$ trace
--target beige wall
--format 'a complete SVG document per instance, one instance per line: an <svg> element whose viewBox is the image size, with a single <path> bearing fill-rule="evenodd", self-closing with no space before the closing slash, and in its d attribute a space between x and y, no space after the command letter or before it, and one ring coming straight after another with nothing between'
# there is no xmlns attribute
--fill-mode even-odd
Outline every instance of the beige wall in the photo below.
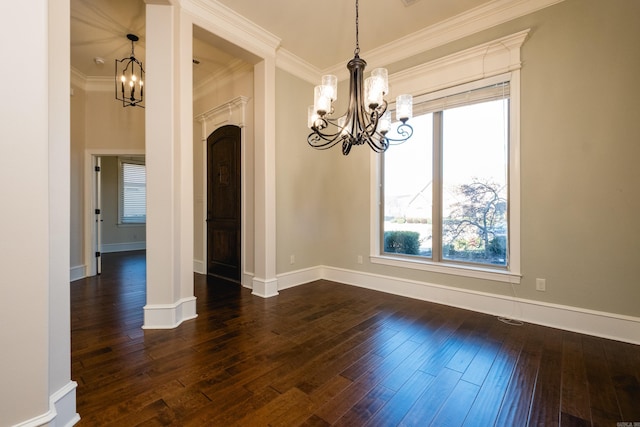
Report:
<svg viewBox="0 0 640 427"><path fill-rule="evenodd" d="M389 68L394 71L451 53L528 28L532 30L523 47L521 106L522 283L513 287L503 283L369 264L366 256L369 252L369 157L366 148L356 147L346 159L337 147L324 153L305 147L307 131L298 124L305 121L303 112L312 101L312 87L280 72L278 82L278 188L278 274L293 271L308 265L324 265L503 295L515 295L522 298L640 317L640 288L637 284L640 273L640 249L635 239L640 233L638 186L640 182L640 169L636 164L640 154L640 104L636 100L640 87L637 71L640 67L640 25L640 3L633 0L567 0L561 3L421 55ZM547 278L547 292L535 291L537 277ZM289 265L289 256L294 252L303 265ZM357 255L365 255L365 264L357 265Z"/></svg>
<svg viewBox="0 0 640 427"><path fill-rule="evenodd" d="M145 117L145 112L144 108L123 107L121 102L116 101L112 91L87 91L86 100L85 149L145 149L145 131L144 127Z"/></svg>
<svg viewBox="0 0 640 427"><path fill-rule="evenodd" d="M357 160L361 156L355 152L345 159L337 146L330 150L314 150L307 144L307 106L313 103L313 86L282 70L278 70L276 84L277 95L276 102L276 127L277 131L276 156L277 248L277 274L323 265L339 265L339 260L332 264L334 255L338 257L353 250L344 250L345 240L355 240L360 230L343 230L344 225L355 223L350 219L342 218L343 211L353 203L358 205L361 194L356 191L343 191L348 183L339 181L340 170L345 168L351 171L353 177L361 176L354 168L361 168L362 163ZM336 111L343 111L346 97L344 90L339 93ZM357 184L368 196L367 184L368 176L364 175ZM368 221L361 232L368 237ZM338 201L343 197L349 199L345 205ZM368 249L364 248L362 253L368 254ZM295 261L291 263L292 254Z"/></svg>
<svg viewBox="0 0 640 427"><path fill-rule="evenodd" d="M146 228L144 224L134 224L118 225L118 201L119 193L118 172L118 156L101 156L101 193L102 231L102 252L116 251L120 248L128 248L127 244L136 243L141 243L143 246L146 239Z"/></svg>
<svg viewBox="0 0 640 427"><path fill-rule="evenodd" d="M86 154L112 154L138 152L143 152L145 147L144 126L144 109L129 107L125 108L115 100L113 92L109 90L86 90L78 84L72 84L73 96L71 96L71 249L71 269L82 267L85 263L85 221L91 220L92 216L87 211L85 204L85 181L86 171L91 169L90 159ZM140 233L136 233L136 239L145 237L140 237ZM110 241L104 243L116 243Z"/></svg>

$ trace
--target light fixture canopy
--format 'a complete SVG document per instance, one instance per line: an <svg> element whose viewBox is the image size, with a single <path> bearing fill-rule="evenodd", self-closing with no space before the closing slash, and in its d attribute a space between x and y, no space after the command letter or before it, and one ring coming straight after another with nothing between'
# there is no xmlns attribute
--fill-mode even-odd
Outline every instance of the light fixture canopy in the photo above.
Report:
<svg viewBox="0 0 640 427"><path fill-rule="evenodd" d="M144 70L142 62L135 58L134 51L134 43L139 40L138 36L131 34L127 34L127 39L131 41L131 55L120 60L115 59L115 96L117 100L122 101L123 107L136 106L144 108L143 102L144 100Z"/></svg>
<svg viewBox="0 0 640 427"><path fill-rule="evenodd" d="M389 91L387 69L377 68L372 71L371 76L364 80L365 61L359 57L359 17L358 12L359 2L356 0L356 45L353 59L348 62L347 67L350 73L348 110L343 116L336 118L332 117L334 112L333 103L337 98L337 77L333 75L324 75L320 85L314 88L314 105L309 106L307 125L312 131L307 138L308 144L317 149L327 149L342 141L342 153L347 156L353 146L367 144L376 152L383 152L393 143L403 143L413 135L413 128L407 122L412 116L412 96L405 94L398 96L396 100L396 118L400 123L393 138L389 136L391 121L390 113L387 109L388 104L384 97Z"/></svg>

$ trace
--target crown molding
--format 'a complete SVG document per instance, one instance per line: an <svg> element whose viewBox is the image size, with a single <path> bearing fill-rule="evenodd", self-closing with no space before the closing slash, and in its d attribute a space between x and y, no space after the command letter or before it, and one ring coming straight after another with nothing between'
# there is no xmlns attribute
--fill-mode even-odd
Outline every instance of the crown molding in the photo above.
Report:
<svg viewBox="0 0 640 427"><path fill-rule="evenodd" d="M271 57L275 55L276 50L280 45L281 39L229 8L214 0L182 0L181 5L184 9L191 13L195 23L213 33L261 58Z"/></svg>
<svg viewBox="0 0 640 427"><path fill-rule="evenodd" d="M482 31L559 3L565 0L494 0L485 4L384 45L361 54L365 58L370 67L383 67ZM341 80L347 79L349 75L345 65L347 61L328 68L319 72L313 80L309 80L315 69L301 60L297 61L300 68L296 68L296 61L289 58L284 62L288 67L287 71L307 81L314 83L320 80L321 75L328 74L334 74Z"/></svg>
<svg viewBox="0 0 640 427"><path fill-rule="evenodd" d="M277 52L276 61L276 67L288 72L310 83L315 84L318 82L322 74L322 70L308 63L284 48L280 48Z"/></svg>
<svg viewBox="0 0 640 427"><path fill-rule="evenodd" d="M86 89L87 76L85 75L77 69L71 66L70 71L70 82L72 86L75 86L83 90L87 90Z"/></svg>
<svg viewBox="0 0 640 427"><path fill-rule="evenodd" d="M376 48L367 54L367 60L373 67L377 67L393 63L474 34L537 11L564 1L565 0L495 0L488 3L446 20L383 46Z"/></svg>

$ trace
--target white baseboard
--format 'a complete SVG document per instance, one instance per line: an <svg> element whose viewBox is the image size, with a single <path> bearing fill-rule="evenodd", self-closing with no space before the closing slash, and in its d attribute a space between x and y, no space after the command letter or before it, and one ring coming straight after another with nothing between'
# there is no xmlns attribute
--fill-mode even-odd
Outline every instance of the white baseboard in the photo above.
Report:
<svg viewBox="0 0 640 427"><path fill-rule="evenodd" d="M242 286L249 289L253 289L253 280L254 276L253 273L245 272L243 272L241 278L241 282Z"/></svg>
<svg viewBox="0 0 640 427"><path fill-rule="evenodd" d="M74 425L80 420L80 416L76 411L76 396L75 391L78 384L74 381L69 381L67 384L50 396L49 411L42 415L14 425L14 427L40 427L44 426L53 427L70 427Z"/></svg>
<svg viewBox="0 0 640 427"><path fill-rule="evenodd" d="M319 279L323 279L383 292L455 307L498 316L502 316L531 323L640 345L640 318L562 305L468 290L435 284L325 266L311 268L278 275L279 289L285 289Z"/></svg>
<svg viewBox="0 0 640 427"><path fill-rule="evenodd" d="M207 274L205 265L205 261L199 260L194 259L193 264L193 268L194 272L205 275Z"/></svg>
<svg viewBox="0 0 640 427"><path fill-rule="evenodd" d="M126 251L142 250L146 249L146 241L139 241L137 242L128 242L122 243L102 244L101 247L101 253L125 252Z"/></svg>
<svg viewBox="0 0 640 427"><path fill-rule="evenodd" d="M263 298L267 298L278 295L278 279L267 280L259 278L254 277L252 284L252 294Z"/></svg>
<svg viewBox="0 0 640 427"><path fill-rule="evenodd" d="M313 267L279 275L278 276L278 289L281 290L297 286L301 284L308 283L317 280L323 279L323 267Z"/></svg>
<svg viewBox="0 0 640 427"><path fill-rule="evenodd" d="M148 304L143 307L144 315L144 320L143 329L171 329L175 328L185 321L196 318L197 317L196 308L196 297L189 297L180 300L173 304Z"/></svg>
<svg viewBox="0 0 640 427"><path fill-rule="evenodd" d="M85 278L87 275L87 269L86 265L81 265L77 266L71 267L70 272L70 281L73 281Z"/></svg>

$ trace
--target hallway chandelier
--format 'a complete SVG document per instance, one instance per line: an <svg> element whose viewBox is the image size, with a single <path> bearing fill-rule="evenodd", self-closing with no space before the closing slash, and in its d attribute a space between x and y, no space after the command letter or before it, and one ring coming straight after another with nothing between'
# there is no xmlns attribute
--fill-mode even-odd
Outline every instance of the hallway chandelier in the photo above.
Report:
<svg viewBox="0 0 640 427"><path fill-rule="evenodd" d="M401 121L396 130L397 138L391 138L388 134L391 124L391 115L387 110L388 104L384 97L388 92L388 71L384 68L373 69L370 77L363 81L366 62L359 57L359 25L358 0L356 0L356 45L353 59L348 62L347 67L350 73L348 110L342 117L331 117L334 112L333 103L337 98L337 77L333 75L326 75L322 77L321 85L314 87L314 104L308 108L308 126L312 131L307 138L309 145L317 149L327 149L342 141L342 153L347 156L353 146L367 143L374 152L384 152L391 143L403 143L413 135L413 128L406 123L412 116L412 96L404 94L396 98L396 120Z"/></svg>
<svg viewBox="0 0 640 427"><path fill-rule="evenodd" d="M144 97L144 71L142 63L134 56L134 43L139 40L138 36L131 34L127 34L127 39L131 41L131 55L120 60L115 59L115 95L117 100L122 101L123 107L132 106L138 106L144 108L142 104Z"/></svg>

